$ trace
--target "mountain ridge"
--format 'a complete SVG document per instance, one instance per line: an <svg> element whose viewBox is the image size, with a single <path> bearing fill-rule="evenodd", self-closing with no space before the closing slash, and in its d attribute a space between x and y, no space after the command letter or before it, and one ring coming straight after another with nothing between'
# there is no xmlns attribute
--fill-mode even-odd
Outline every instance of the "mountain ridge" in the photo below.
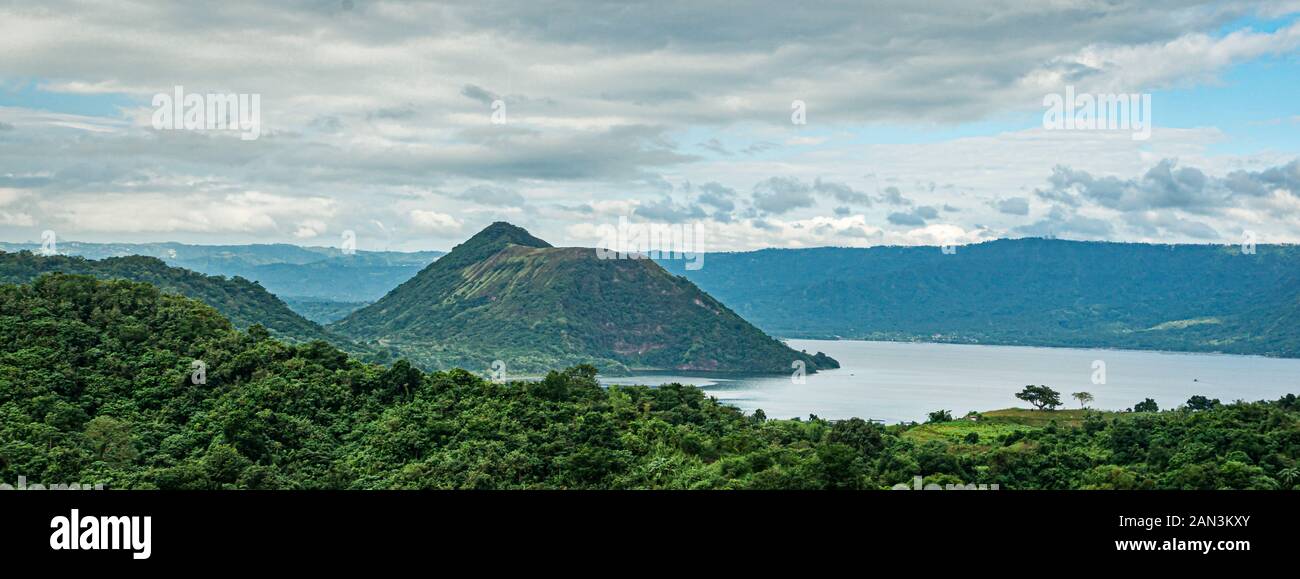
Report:
<svg viewBox="0 0 1300 579"><path fill-rule="evenodd" d="M459 365L485 369L498 360L508 367L527 371L588 362L611 372L658 369L745 372L787 372L800 360L809 372L838 366L831 358L796 352L758 330L717 300L648 259L598 259L593 248L558 248L509 223L497 222L485 228L378 301L329 326L335 332L388 347L426 367L439 368Z"/></svg>
<svg viewBox="0 0 1300 579"><path fill-rule="evenodd" d="M293 341L305 342L319 340L346 345L346 341L294 312L283 301L256 282L239 277L212 276L168 265L159 258L137 255L96 260L64 255L43 256L27 251L13 253L0 251L0 283L26 284L44 275L55 273L92 276L101 279L120 279L148 283L164 291L196 299L214 308L242 330L258 323L267 328L273 335Z"/></svg>
<svg viewBox="0 0 1300 579"><path fill-rule="evenodd" d="M667 269L687 277L766 331L784 337L865 339L1039 346L1127 348L1300 357L1300 331L1278 321L1300 319L1300 246L1258 244L1250 254L1238 245L1166 245L1025 238L997 240L957 247L954 254L945 254L937 247L902 247L775 249L710 254L706 269L692 272L673 262L660 263ZM1218 323L1189 323L1212 317Z"/></svg>
<svg viewBox="0 0 1300 579"><path fill-rule="evenodd" d="M207 245L172 242L144 243L102 243L62 241L57 246L59 255L78 256L95 260L136 255L155 257L169 265L209 275L238 276L258 283L293 307L302 302L334 302L329 307L341 307L358 302L373 302L446 252L439 251L397 252L359 249L346 253L340 247L302 246L283 243L234 245ZM37 243L0 242L0 250L14 252L26 250L39 254L43 248ZM294 309L306 317L308 312Z"/></svg>

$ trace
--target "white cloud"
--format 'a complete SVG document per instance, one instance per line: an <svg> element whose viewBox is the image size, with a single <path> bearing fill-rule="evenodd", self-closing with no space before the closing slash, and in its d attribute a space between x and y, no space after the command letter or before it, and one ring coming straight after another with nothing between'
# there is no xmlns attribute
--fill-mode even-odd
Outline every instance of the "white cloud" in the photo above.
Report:
<svg viewBox="0 0 1300 579"><path fill-rule="evenodd" d="M30 197L31 193L25 190L10 188L6 188L0 187L0 207L4 207L12 204L22 199Z"/></svg>
<svg viewBox="0 0 1300 579"><path fill-rule="evenodd" d="M316 237L322 234L327 230L327 226L323 221L315 220L308 220L299 224L293 235L297 239L308 239Z"/></svg>
<svg viewBox="0 0 1300 579"><path fill-rule="evenodd" d="M1042 95L1072 83L1082 90L1130 92L1209 81L1235 64L1274 54L1294 54L1300 44L1300 22L1271 31L1220 32L1259 12L1273 18L1299 10L1294 2L1190 4L1174 0L1027 3L1011 0L900 5L867 17L853 3L795 7L773 0L739 11L725 2L691 2L668 10L649 4L607 6L576 2L358 3L350 10L331 2L260 6L252 18L246 6L194 2L170 7L52 0L39 8L18 3L0 7L0 78L33 79L38 88L93 103L126 101L125 110L98 117L0 106L0 187L31 193L0 202L7 226L71 228L76 235L128 238L137 233L198 234L264 241L306 239L345 229L414 249L433 242L444 248L473 227L496 218L522 222L544 238L563 238L584 224L642 213L717 221L721 248L854 243L915 243L941 234L963 238L1013 231L1050 210L1032 196L1058 165L1129 179L1167 158L1215 175L1280 165L1295 156L1285 150L1240 156L1211 153L1228 137L1212 125L1187 130L1157 126L1150 141L1135 144L1126 133L1051 132L1035 129L961 138L868 144L876 126L947 126L1039 111ZM148 128L148 97L179 84L198 92L262 93L264 136L254 144L200 133L159 134ZM1245 219L1276 236L1300 238L1295 200L1282 194L1226 210L1205 225L1223 233ZM766 190L757 204L749 191L774 178L843 185L833 191ZM960 205L961 213L919 218L924 227L888 223L888 213ZM676 188L708 182L741 193L705 208L700 196ZM891 186L913 202L910 208L848 201L875 197ZM807 101L809 126L790 126L791 100ZM1031 198L1027 211L998 212L993 201ZM508 123L492 125L490 101L506 101ZM1090 207L1060 218L1087 230Z"/></svg>
<svg viewBox="0 0 1300 579"><path fill-rule="evenodd" d="M441 234L445 234L458 232L462 229L463 225L462 221L450 215L433 211L416 209L409 212L410 220L413 225L426 231Z"/></svg>
<svg viewBox="0 0 1300 579"><path fill-rule="evenodd" d="M15 227L34 227L36 223L35 219L30 214L0 210L0 224Z"/></svg>
<svg viewBox="0 0 1300 579"><path fill-rule="evenodd" d="M1203 33L1191 33L1163 42L1128 45L1096 45L1088 47L1061 61L1080 65L1094 71L1088 81L1091 91L1142 92L1163 86L1213 80L1216 73L1235 63L1265 55L1278 55L1294 51L1300 43L1300 21L1271 33L1240 30L1218 37ZM1049 75L1040 78L1048 90L1057 90L1069 80Z"/></svg>
<svg viewBox="0 0 1300 579"><path fill-rule="evenodd" d="M80 232L254 232L273 233L279 231L279 223L307 215L333 216L335 201L321 197L294 198L257 192L245 192L220 195L101 192L97 193L82 193L43 200L38 204L53 226Z"/></svg>

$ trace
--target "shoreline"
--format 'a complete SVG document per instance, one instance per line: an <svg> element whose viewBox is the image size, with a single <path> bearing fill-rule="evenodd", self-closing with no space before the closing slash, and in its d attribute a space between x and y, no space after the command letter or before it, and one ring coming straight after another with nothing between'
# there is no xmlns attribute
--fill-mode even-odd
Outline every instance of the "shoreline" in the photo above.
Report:
<svg viewBox="0 0 1300 579"><path fill-rule="evenodd" d="M1280 356L1264 354L1241 354L1219 351L1173 350L1095 346L1043 345L988 343L952 342L925 340L897 340L846 338L804 338L776 337L785 344L793 340L813 342L853 342L887 344L902 344L980 347L1032 349L1147 353L1160 354L1218 356L1246 358L1256 358L1272 360L1300 360L1300 356ZM830 371L839 369L827 369Z"/></svg>

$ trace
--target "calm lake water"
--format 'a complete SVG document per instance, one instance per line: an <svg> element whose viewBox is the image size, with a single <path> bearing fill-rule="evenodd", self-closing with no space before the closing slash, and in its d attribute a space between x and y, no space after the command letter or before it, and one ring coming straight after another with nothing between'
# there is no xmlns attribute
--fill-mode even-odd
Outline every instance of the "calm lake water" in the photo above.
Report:
<svg viewBox="0 0 1300 579"><path fill-rule="evenodd" d="M1275 399L1287 393L1300 394L1300 359L1278 359L1250 356L1115 350L850 341L788 340L795 350L822 351L840 361L842 368L805 376L805 384L794 384L790 376L713 376L657 374L602 378L605 384L659 384L677 382L696 385L721 401L738 407L748 413L761 408L769 418L807 417L810 413L829 420L856 417L884 420L889 423L924 420L928 412L946 408L957 418L970 410L981 411L1028 405L1012 396L1028 384L1045 384L1062 393L1064 407L1078 407L1069 394L1083 390L1096 396L1091 408L1123 410L1150 396L1164 409L1183 404L1190 396L1198 394L1224 401ZM1105 384L1093 384L1093 361L1105 362Z"/></svg>

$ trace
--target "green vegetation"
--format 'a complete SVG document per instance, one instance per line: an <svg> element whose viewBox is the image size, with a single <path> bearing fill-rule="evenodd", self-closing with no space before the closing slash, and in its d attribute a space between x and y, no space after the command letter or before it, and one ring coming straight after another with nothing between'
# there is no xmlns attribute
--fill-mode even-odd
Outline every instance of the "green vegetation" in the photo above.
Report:
<svg viewBox="0 0 1300 579"><path fill-rule="evenodd" d="M286 297L282 300L293 310L308 320L320 324L328 324L340 320L355 311L367 305L370 302L344 302L313 298L304 298Z"/></svg>
<svg viewBox="0 0 1300 579"><path fill-rule="evenodd" d="M60 253L94 260L135 255L156 257L173 266L211 275L244 278L255 282L282 299L305 317L319 323L339 319L348 312L324 321L312 315L316 310L298 310L299 303L338 302L351 303L375 301L443 254L439 251L398 252L357 250L346 255L336 247L307 247L284 244L222 245L196 245L177 243L93 243L69 241L58 243ZM0 249L11 252L40 250L39 243L0 243Z"/></svg>
<svg viewBox="0 0 1300 579"><path fill-rule="evenodd" d="M794 351L768 336L681 277L671 275L649 259L598 259L593 249L552 247L519 227L497 222L479 233L376 302L329 326L332 330L405 358L424 368L441 369L457 367L487 370L497 359L514 375L542 372L552 368L589 363L608 373L656 369L735 372L791 372L793 362L802 361L807 372L839 366L830 357Z"/></svg>
<svg viewBox="0 0 1300 579"><path fill-rule="evenodd" d="M1014 422L990 422L966 420L948 422L928 423L906 430L903 434L903 439L919 444L935 441L951 443L965 442L969 439L975 441L992 441L1003 438L1014 433L1023 433L1035 430L1035 428Z"/></svg>
<svg viewBox="0 0 1300 579"><path fill-rule="evenodd" d="M1088 404L1094 400L1094 396L1090 393L1086 392L1076 392L1071 395L1079 404L1081 408L1086 408Z"/></svg>
<svg viewBox="0 0 1300 579"><path fill-rule="evenodd" d="M54 272L89 275L104 279L124 279L151 284L163 290L199 300L215 308L241 329L257 324L263 325L276 337L294 341L326 340L346 346L346 341L328 332L319 325L304 318L293 311L283 302L256 283L240 277L228 278L207 275L169 266L157 258L141 256L115 257L98 260L64 256L40 256L27 251L0 254L0 283L26 283L43 274Z"/></svg>
<svg viewBox="0 0 1300 579"><path fill-rule="evenodd" d="M928 413L927 423L949 422L953 420L951 412L947 410L939 410Z"/></svg>
<svg viewBox="0 0 1300 579"><path fill-rule="evenodd" d="M1061 405L1060 393L1046 386L1040 385L1028 385L1020 392L1015 394L1015 397L1029 403L1039 410L1047 409L1052 410Z"/></svg>
<svg viewBox="0 0 1300 579"><path fill-rule="evenodd" d="M1103 413L1081 410L1006 410L933 424L883 426L860 420L767 420L758 412L749 417L687 386L600 388L589 365L551 373L539 381L496 384L461 370L425 374L401 360L389 367L359 362L322 341L293 344L277 341L258 325L241 332L208 305L140 283L52 273L25 285L0 284L0 481L13 482L20 476L45 483L103 483L109 488L217 489L258 488L473 488L878 489L924 477L927 483L995 483L1006 489L1083 488L1296 488L1300 483L1300 403L1293 394L1275 402L1218 404L1197 400L1197 407L1153 413ZM206 379L193 384L193 361L206 364Z"/></svg>
<svg viewBox="0 0 1300 579"><path fill-rule="evenodd" d="M935 247L775 249L738 253L710 253L705 268L688 272L680 262L662 261L667 270L685 276L763 330L782 337L831 338L1214 352L1300 357L1300 245L1260 245L1248 256L1236 245L1162 245L1030 239L992 241L958 248L954 255L945 255Z"/></svg>

